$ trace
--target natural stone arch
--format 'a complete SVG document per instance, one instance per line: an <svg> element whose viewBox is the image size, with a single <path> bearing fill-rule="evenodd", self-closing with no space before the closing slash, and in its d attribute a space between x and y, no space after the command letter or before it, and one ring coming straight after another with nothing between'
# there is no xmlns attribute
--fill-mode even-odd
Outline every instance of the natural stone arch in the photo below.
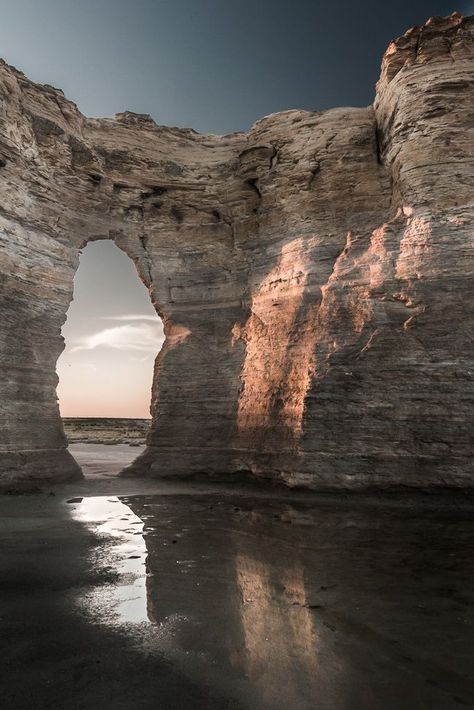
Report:
<svg viewBox="0 0 474 710"><path fill-rule="evenodd" d="M154 379L153 424L146 451L129 472L155 476L205 474L230 476L242 470L309 487L419 485L465 485L470 482L472 438L468 424L473 394L466 363L471 362L472 302L469 256L464 246L472 239L473 162L471 158L473 19L455 16L433 19L393 43L385 55L374 107L321 112L289 111L259 120L246 135L208 136L189 130L159 127L147 116L125 112L112 119L86 119L58 89L37 85L4 63L0 67L0 172L2 200L0 214L0 359L2 370L0 473L5 479L30 476L60 479L78 474L67 454L55 397L55 362L62 347L60 329L72 292L72 279L83 239L110 238L133 259L165 323L167 339Z"/></svg>
<svg viewBox="0 0 474 710"><path fill-rule="evenodd" d="M10 358L23 359L27 367L16 366L6 374L12 385L9 395L19 414L4 420L4 477L53 477L60 481L78 474L77 467L67 454L54 393L57 380L52 368L62 348L60 332L72 294L72 285L80 251L89 241L109 237L133 260L164 323L166 341L160 358L153 391L160 390L160 408L156 414L158 446L163 444L163 471L176 471L177 460L182 471L212 465L212 458L223 458L217 447L226 447L221 433L218 445L213 439L215 430L227 426L230 388L238 392L238 365L233 380L224 372L220 381L216 373L216 354L221 364L234 357L239 348L230 345L236 310L242 306L234 283L228 284L232 266L231 229L214 206L215 195L206 196L208 175L202 186L186 183L185 168L169 158L184 140L187 154L195 146L197 169L213 148L205 146L206 139L189 131L160 129L147 117L124 114L116 120L85 120L58 91L36 87L15 71L4 66L11 110L25 123L16 146L5 140L5 179L13 185L9 206L7 189L3 222L6 251L4 267L6 324L20 325L28 352L13 344ZM93 145L96 129L105 125L106 147ZM126 154L116 147L132 138L138 144ZM22 186L13 182L20 169L27 176ZM222 139L223 161L231 154L227 143ZM167 204L160 202L172 190L177 196ZM3 331L7 358L9 328ZM28 203L28 218L17 202ZM201 423L195 431L194 409ZM81 138L70 133L78 125ZM182 362L189 376L183 379ZM194 331L194 342L185 342ZM106 142L111 131L111 147ZM199 371L199 381L192 375Z"/></svg>

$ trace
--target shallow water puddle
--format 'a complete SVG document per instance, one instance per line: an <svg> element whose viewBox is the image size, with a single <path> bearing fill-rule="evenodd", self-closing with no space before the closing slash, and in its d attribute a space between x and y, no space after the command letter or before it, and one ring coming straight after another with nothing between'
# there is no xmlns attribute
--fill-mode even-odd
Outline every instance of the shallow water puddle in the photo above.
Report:
<svg viewBox="0 0 474 710"><path fill-rule="evenodd" d="M88 610L102 615L106 614L107 619L120 623L137 623L148 622L146 586L146 560L147 552L143 535L144 524L142 520L124 503L117 497L90 497L74 504L71 511L73 518L86 524L93 533L111 539L112 545L105 547L105 555L98 558L97 563L107 569L113 568L114 572L118 574L118 581L112 584L99 587L84 600Z"/></svg>
<svg viewBox="0 0 474 710"><path fill-rule="evenodd" d="M264 710L306 710L310 708L361 708L372 707L409 708L415 696L419 706L442 709L469 702L472 694L469 596L472 592L467 568L474 537L466 515L453 523L442 515L425 516L422 525L418 514L361 507L323 506L240 496L157 494L119 497L72 498L68 507L74 518L93 533L94 539L84 541L89 556L86 577L75 588L74 603L91 627L108 625L159 669L163 659L200 688L211 687L236 706ZM438 628L426 620L437 616L444 622L443 646ZM424 548L420 566L420 542L428 536L434 542ZM455 601L444 590L460 590ZM429 683L434 677L443 679L439 687Z"/></svg>

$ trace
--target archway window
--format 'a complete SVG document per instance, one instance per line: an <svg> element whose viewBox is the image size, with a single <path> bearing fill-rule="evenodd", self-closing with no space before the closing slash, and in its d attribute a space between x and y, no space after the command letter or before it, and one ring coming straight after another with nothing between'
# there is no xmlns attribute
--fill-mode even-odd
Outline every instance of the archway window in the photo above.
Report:
<svg viewBox="0 0 474 710"><path fill-rule="evenodd" d="M153 306L146 288L140 280L132 261L111 241L103 240L89 243L83 250L74 282L74 295L62 332L65 339L65 349L58 360L57 369L59 378L58 395L61 417L68 418L148 419L154 362L164 340L162 323Z"/></svg>

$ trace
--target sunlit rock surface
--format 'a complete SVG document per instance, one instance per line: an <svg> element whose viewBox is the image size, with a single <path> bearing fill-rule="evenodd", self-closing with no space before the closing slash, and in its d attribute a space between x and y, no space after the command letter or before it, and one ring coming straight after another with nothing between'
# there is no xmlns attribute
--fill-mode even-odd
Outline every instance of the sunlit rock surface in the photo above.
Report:
<svg viewBox="0 0 474 710"><path fill-rule="evenodd" d="M470 485L472 480L470 416L472 408L474 113L474 18L434 18L392 43L384 56L374 107L311 112L295 110L264 117L246 133L218 136L156 125L148 116L126 112L107 119L86 119L59 89L35 84L3 62L0 66L0 326L1 405L0 472L3 478L72 478L81 472L68 452L57 406L55 363L64 345L60 332L70 300L81 248L90 240L110 238L133 259L165 326L166 342L156 361L152 401L153 422L147 448L126 474L157 476L219 475L229 479L243 471L313 488L330 487Z"/></svg>

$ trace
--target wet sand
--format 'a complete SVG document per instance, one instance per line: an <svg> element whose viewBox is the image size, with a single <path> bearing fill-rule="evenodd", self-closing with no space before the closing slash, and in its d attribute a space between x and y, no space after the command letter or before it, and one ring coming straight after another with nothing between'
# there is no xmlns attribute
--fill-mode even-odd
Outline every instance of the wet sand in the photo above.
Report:
<svg viewBox="0 0 474 710"><path fill-rule="evenodd" d="M82 483L43 488L42 493L0 496L0 625L2 709L127 710L186 709L323 710L445 710L474 706L474 582L472 504L432 498L429 506L411 497L386 506L369 497L311 496L245 488L116 479L113 472L137 451L106 446L107 453L86 448L74 453L96 472ZM102 456L100 462L90 459L93 451Z"/></svg>

